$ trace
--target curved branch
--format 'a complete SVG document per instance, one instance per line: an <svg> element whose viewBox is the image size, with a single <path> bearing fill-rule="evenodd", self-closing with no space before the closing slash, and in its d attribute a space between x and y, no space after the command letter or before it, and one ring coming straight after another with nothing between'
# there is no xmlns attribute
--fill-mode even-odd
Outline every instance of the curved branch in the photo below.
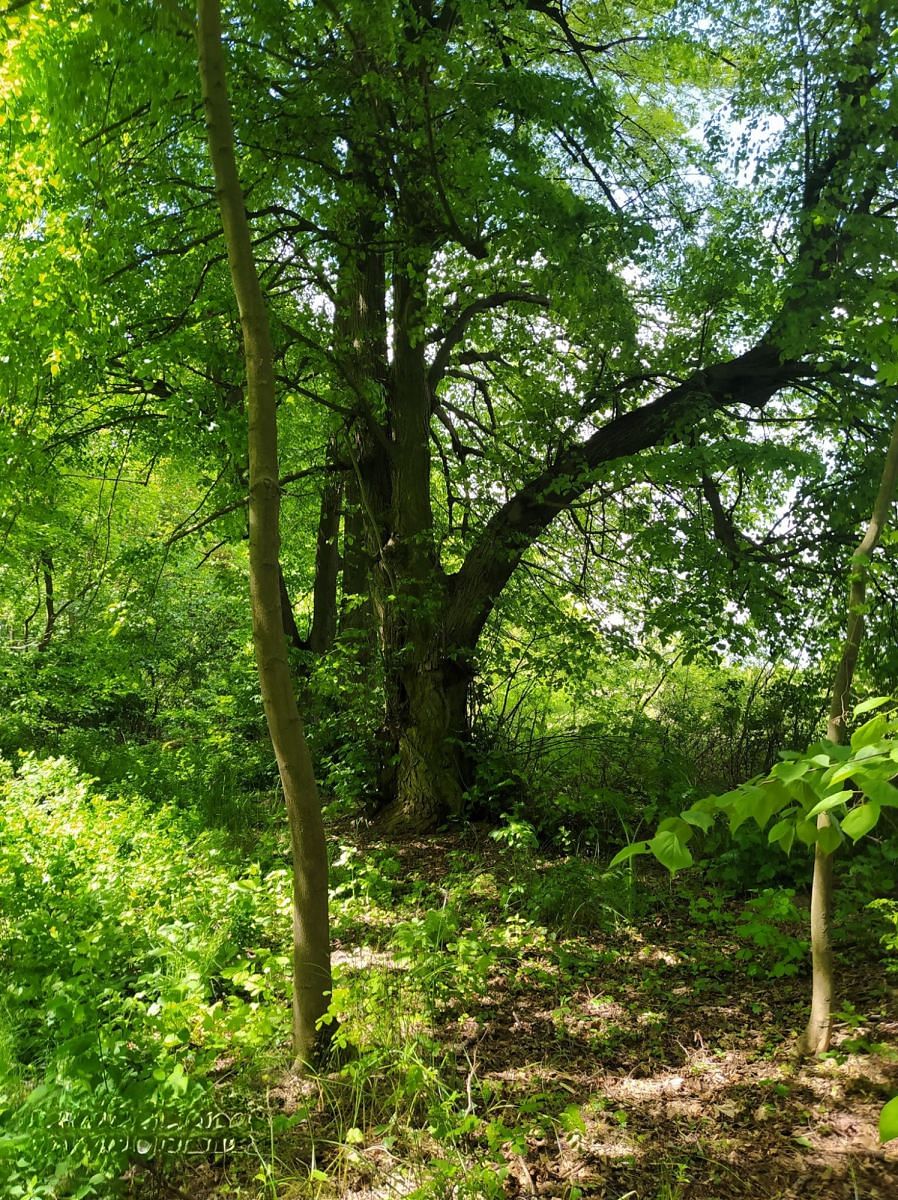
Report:
<svg viewBox="0 0 898 1200"><path fill-rule="evenodd" d="M177 527L164 544L171 545L201 531L209 525L229 514L247 506L250 500L249 495L244 495L237 500L218 508L198 522L188 527ZM282 493L287 484L319 474L326 476L333 472L344 472L349 468L335 463L330 463L307 468L280 476L279 487ZM220 480L224 472L223 470L216 483Z"/></svg>
<svg viewBox="0 0 898 1200"><path fill-rule="evenodd" d="M481 313L514 302L529 303L545 308L550 306L550 298L544 295L525 291L502 291L478 298L463 309L447 333L428 372L428 381L431 391L435 391L445 374L453 350L464 338L471 321Z"/></svg>
<svg viewBox="0 0 898 1200"><path fill-rule="evenodd" d="M458 572L451 577L450 628L460 644L473 645L497 597L531 544L561 511L566 510L593 485L595 471L601 464L634 455L651 447L679 442L698 422L718 410L738 404L760 409L782 388L801 378L820 374L820 367L798 361L781 361L778 349L764 340L740 356L696 373L652 402L610 420L585 441L570 447L557 458L554 464L519 490L487 523Z"/></svg>

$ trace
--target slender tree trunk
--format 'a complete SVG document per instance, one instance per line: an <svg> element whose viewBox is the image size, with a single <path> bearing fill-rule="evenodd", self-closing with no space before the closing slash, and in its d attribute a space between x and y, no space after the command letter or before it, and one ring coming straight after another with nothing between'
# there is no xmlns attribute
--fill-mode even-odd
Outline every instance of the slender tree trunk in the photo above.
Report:
<svg viewBox="0 0 898 1200"><path fill-rule="evenodd" d="M851 709L851 689L863 633L867 578L870 559L880 540L889 515L898 483L898 422L895 422L872 515L861 541L852 557L845 641L834 679L827 729L827 739L836 744L844 743L847 736L847 722ZM834 877L833 852L826 853L818 843L815 847L815 856L811 904L812 999L810 1017L798 1049L805 1054L820 1054L829 1049L832 1033L832 1010L834 991L834 966L830 927L833 899ZM831 824L827 814L819 814L818 829Z"/></svg>
<svg viewBox="0 0 898 1200"><path fill-rule="evenodd" d="M289 644L298 650L306 651L310 649L309 640L302 637L296 622L294 610L282 568L279 563L278 568L278 578L283 632Z"/></svg>
<svg viewBox="0 0 898 1200"><path fill-rule="evenodd" d="M343 481L335 468L326 474L322 494L317 538L312 621L308 646L314 654L325 654L333 644L337 628L337 587L339 572L339 539ZM335 447L332 441L328 454L328 464L334 466Z"/></svg>
<svg viewBox="0 0 898 1200"><path fill-rule="evenodd" d="M279 567L279 582L284 632L290 644L297 649L323 655L332 647L337 627L337 587L340 569L339 536L343 485L336 468L326 474L321 500L316 546L316 556L313 595L313 614L308 638L304 638L299 631L283 572ZM335 468L334 455L332 446L327 459L328 467Z"/></svg>
<svg viewBox="0 0 898 1200"><path fill-rule="evenodd" d="M812 980L811 1009L807 1025L798 1048L803 1055L823 1054L829 1049L832 1032L832 1008L834 993L834 959L831 941L831 917L833 900L834 872L833 854L825 852L818 843L815 848L810 917L811 926ZM829 819L822 813L818 819L818 827L829 825Z"/></svg>
<svg viewBox="0 0 898 1200"><path fill-rule="evenodd" d="M44 587L44 599L46 618L45 627L37 646L39 652L45 651L49 646L54 633L57 615L55 604L53 572L53 560L49 553L43 552L40 558Z"/></svg>
<svg viewBox="0 0 898 1200"><path fill-rule="evenodd" d="M331 984L328 911L328 871L326 845L317 788L292 685L283 630L279 573L279 482L274 371L269 321L254 260L244 200L237 170L223 54L219 0L197 0L199 60L209 146L233 286L240 314L247 375L247 398L249 422L250 572L254 645L264 708L285 796L293 856L293 1045L297 1066L313 1061L319 1042L317 1023L327 1008Z"/></svg>

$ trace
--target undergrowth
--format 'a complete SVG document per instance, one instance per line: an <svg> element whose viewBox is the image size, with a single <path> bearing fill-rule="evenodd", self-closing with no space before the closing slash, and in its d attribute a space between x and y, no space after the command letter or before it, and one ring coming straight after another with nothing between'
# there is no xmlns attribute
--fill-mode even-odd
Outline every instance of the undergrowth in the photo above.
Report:
<svg viewBox="0 0 898 1200"><path fill-rule="evenodd" d="M805 972L804 916L795 890L771 887L749 896L685 887L677 907L667 882L571 855L547 858L524 818L509 817L487 842L451 849L422 871L411 847L337 840L330 870L335 969L330 1011L339 1058L302 1081L289 1072L289 883L283 831L270 818L253 863L226 829L204 830L205 808L147 798L121 784L111 795L65 759L24 756L16 769L2 764L0 807L0 1194L19 1200L164 1195L170 1189L250 1200L336 1196L384 1177L418 1200L501 1196L520 1184L509 1177L534 1145L555 1144L574 1156L586 1130L604 1122L627 1138L627 1112L598 1097L575 1099L563 1080L522 1083L485 1068L479 1046L509 1022L539 1033L539 1050L570 1060L612 1061L624 1054L664 1057L670 992L715 995L726 978L736 988ZM895 960L895 906L881 904L886 954ZM630 998L602 981L623 962L634 980ZM651 925L670 946L659 959L644 937ZM573 1180L557 1193L571 1200L581 1194Z"/></svg>

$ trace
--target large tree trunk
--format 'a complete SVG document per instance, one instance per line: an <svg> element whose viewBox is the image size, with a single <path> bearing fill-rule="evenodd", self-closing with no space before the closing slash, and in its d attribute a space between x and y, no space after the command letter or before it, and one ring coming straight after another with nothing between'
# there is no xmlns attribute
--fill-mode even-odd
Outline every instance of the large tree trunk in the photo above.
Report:
<svg viewBox="0 0 898 1200"><path fill-rule="evenodd" d="M416 664L413 672L408 672L403 682L407 705L406 718L399 732L396 780L396 798L385 818L399 819L405 828L431 829L449 815L456 815L461 812L465 789L470 783L468 761L467 681L451 661L439 660Z"/></svg>
<svg viewBox="0 0 898 1200"><path fill-rule="evenodd" d="M870 557L879 543L889 515L898 483L898 422L896 422L888 448L873 513L851 563L845 640L834 679L827 729L828 740L836 744L844 744L847 734L847 722L851 709L851 689L863 634L867 579ZM833 852L827 853L818 843L815 848L815 856L811 903L812 1001L808 1024L798 1046L801 1053L822 1054L829 1049L832 1033L832 1011L834 991L834 964L830 930L834 882ZM827 814L820 814L817 827L826 827L831 823Z"/></svg>
<svg viewBox="0 0 898 1200"><path fill-rule="evenodd" d="M446 580L437 558L431 497L431 401L423 341L426 307L427 252L415 252L411 236L404 255L394 254L392 286L393 310L393 354L390 379L391 415L388 489L368 488L369 508L382 503L380 522L386 530L372 574L372 599L380 640L385 682L384 753L389 765L383 776L391 783L384 819L387 826L419 831L430 830L461 808L465 782L461 751L467 739L467 677L456 666L445 623Z"/></svg>
<svg viewBox="0 0 898 1200"><path fill-rule="evenodd" d="M364 141L349 148L348 170L356 179L364 198L345 215L348 224L343 232L348 247L343 253L337 280L333 346L341 390L354 417L343 433L342 450L349 462L343 495L343 538L342 593L339 622L340 632L356 635L360 657L367 659L375 646L371 600L371 573L388 533L390 447L387 396L390 372L387 331L386 254L384 244L383 181L386 177L382 143L377 137L372 145ZM360 75L373 67L361 50L358 65ZM376 103L369 116L376 116Z"/></svg>
<svg viewBox="0 0 898 1200"><path fill-rule="evenodd" d="M293 1050L298 1066L314 1060L319 1041L318 1023L328 1007L331 984L328 911L328 869L326 845L317 788L290 675L282 618L279 563L279 483L274 370L269 321L254 260L244 201L238 175L226 83L219 0L198 0L199 67L205 108L208 140L233 286L240 314L247 375L247 398L249 422L250 576L254 645L264 709L286 801L293 857Z"/></svg>
<svg viewBox="0 0 898 1200"><path fill-rule="evenodd" d="M428 832L462 811L464 792L471 782L470 732L468 710L468 696L472 673L468 663L447 649L445 630L441 625L427 642L421 628L403 644L401 634L387 644L385 659L386 708L385 751L391 757L385 792L389 797L381 818L386 828L414 832Z"/></svg>

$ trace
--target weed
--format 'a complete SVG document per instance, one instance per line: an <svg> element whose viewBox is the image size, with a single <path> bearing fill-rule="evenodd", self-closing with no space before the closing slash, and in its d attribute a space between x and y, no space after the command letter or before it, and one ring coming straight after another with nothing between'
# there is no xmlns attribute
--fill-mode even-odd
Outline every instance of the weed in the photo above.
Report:
<svg viewBox="0 0 898 1200"><path fill-rule="evenodd" d="M737 922L737 933L745 943L737 952L736 957L745 964L747 973L752 976L765 975L773 978L796 975L806 962L809 948L807 940L797 936L792 930L803 927L804 917L794 903L794 891L790 889L766 889L746 904Z"/></svg>

